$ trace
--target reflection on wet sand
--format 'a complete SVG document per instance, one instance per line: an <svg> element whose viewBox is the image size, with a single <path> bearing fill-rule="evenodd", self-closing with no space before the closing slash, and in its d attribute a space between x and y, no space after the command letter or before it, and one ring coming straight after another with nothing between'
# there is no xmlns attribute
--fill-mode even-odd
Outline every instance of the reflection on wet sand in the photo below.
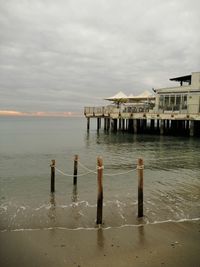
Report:
<svg viewBox="0 0 200 267"><path fill-rule="evenodd" d="M53 227L56 221L56 204L55 197L55 193L51 193L50 196L50 208L48 213L48 217L50 218L50 220Z"/></svg>
<svg viewBox="0 0 200 267"><path fill-rule="evenodd" d="M103 248L104 246L104 242L105 240L103 230L101 226L97 231L97 244L99 248Z"/></svg>

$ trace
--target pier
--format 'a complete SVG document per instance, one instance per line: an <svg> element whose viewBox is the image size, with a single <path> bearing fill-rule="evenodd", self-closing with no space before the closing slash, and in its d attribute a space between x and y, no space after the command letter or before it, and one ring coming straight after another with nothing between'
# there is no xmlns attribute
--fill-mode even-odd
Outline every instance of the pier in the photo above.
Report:
<svg viewBox="0 0 200 267"><path fill-rule="evenodd" d="M195 72L190 75L169 79L173 81L181 82L179 87L173 87L157 89L153 89L155 95L142 94L138 96L126 96L121 92L114 96L106 99L107 100L112 101L112 105L97 107L84 107L84 114L87 119L87 129L90 130L90 119L97 119L97 131L103 126L105 131L121 131L136 134L149 134L189 136L200 136L200 72Z"/></svg>

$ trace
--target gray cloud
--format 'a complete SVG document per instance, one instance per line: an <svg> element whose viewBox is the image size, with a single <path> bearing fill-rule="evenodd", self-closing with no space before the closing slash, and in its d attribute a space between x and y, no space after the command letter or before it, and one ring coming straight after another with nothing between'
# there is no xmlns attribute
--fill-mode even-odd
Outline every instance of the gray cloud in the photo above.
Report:
<svg viewBox="0 0 200 267"><path fill-rule="evenodd" d="M114 94L121 90L127 93L135 94L147 89L169 85L168 78L179 75L189 74L193 71L199 71L200 56L199 52L200 42L199 30L200 26L199 12L200 4L198 0L175 0L167 1L155 0L127 1L112 0L108 1L86 0L53 1L48 0L28 1L0 0L0 110L7 109L22 111L81 111L84 105L98 105L102 103L101 99Z"/></svg>

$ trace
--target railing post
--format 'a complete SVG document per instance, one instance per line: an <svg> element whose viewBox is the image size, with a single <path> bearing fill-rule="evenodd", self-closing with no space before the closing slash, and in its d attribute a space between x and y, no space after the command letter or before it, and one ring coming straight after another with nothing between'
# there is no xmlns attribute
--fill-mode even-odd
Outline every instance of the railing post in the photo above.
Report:
<svg viewBox="0 0 200 267"><path fill-rule="evenodd" d="M55 191L55 160L52 160L51 163L50 167L51 165L51 193L54 193Z"/></svg>
<svg viewBox="0 0 200 267"><path fill-rule="evenodd" d="M102 181L103 177L103 161L101 157L98 157L97 160L97 182L98 188L97 205L97 217L96 224L102 224L103 205L103 185Z"/></svg>
<svg viewBox="0 0 200 267"><path fill-rule="evenodd" d="M144 167L143 160L144 159L140 158L139 157L137 166L138 174L138 218L143 217L143 171Z"/></svg>
<svg viewBox="0 0 200 267"><path fill-rule="evenodd" d="M77 185L77 180L78 166L78 155L75 155L74 158L74 171L73 184L76 185Z"/></svg>

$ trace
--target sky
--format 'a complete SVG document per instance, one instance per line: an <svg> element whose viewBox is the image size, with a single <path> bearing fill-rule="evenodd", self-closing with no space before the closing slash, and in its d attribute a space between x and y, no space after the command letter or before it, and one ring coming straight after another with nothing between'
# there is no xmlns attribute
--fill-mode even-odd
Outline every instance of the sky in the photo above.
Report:
<svg viewBox="0 0 200 267"><path fill-rule="evenodd" d="M168 78L186 75L196 71L200 71L200 0L194 0L102 0L0 0L0 111L21 114L29 113L46 114L72 114L83 113L83 106L98 106L106 103L103 99L122 91L126 94L136 95L146 90L174 85Z"/></svg>

